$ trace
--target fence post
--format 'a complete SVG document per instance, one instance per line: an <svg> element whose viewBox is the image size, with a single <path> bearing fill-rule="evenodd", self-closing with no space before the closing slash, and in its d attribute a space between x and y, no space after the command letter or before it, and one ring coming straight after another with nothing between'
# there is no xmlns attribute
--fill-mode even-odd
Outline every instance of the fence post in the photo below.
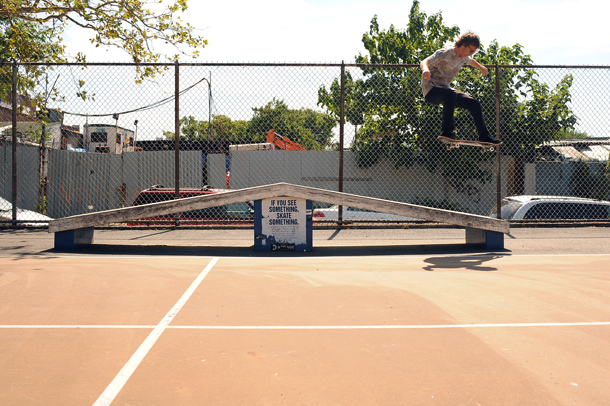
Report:
<svg viewBox="0 0 610 406"><path fill-rule="evenodd" d="M13 61L12 68L12 92L11 96L12 118L12 194L11 198L12 202L12 227L16 229L17 223L17 68L16 61Z"/></svg>
<svg viewBox="0 0 610 406"><path fill-rule="evenodd" d="M180 188L180 132L179 109L179 63L176 59L175 66L175 199L179 199L180 193L179 194ZM176 213L175 221L175 225L178 226L179 224L180 214Z"/></svg>
<svg viewBox="0 0 610 406"><path fill-rule="evenodd" d="M340 88L340 114L339 133L339 162L338 185L338 191L343 193L344 171L344 130L345 116L344 112L345 86L345 64L343 60L341 65ZM343 206L339 206L338 215L338 225L341 226L342 222Z"/></svg>
<svg viewBox="0 0 610 406"><path fill-rule="evenodd" d="M495 76L495 89L496 111L496 138L501 140L501 128L500 124L501 116L501 103L499 67L498 63L496 63ZM496 211L497 219L501 219L501 203L502 199L501 192L501 152L500 154L501 146L499 145L497 146L496 155L497 166L496 175Z"/></svg>
<svg viewBox="0 0 610 406"><path fill-rule="evenodd" d="M47 179L45 175L46 171L46 127L48 110L46 102L46 98L45 100L43 115L41 126L41 140L40 144L39 179L39 184L38 209L40 213L46 214L46 205Z"/></svg>

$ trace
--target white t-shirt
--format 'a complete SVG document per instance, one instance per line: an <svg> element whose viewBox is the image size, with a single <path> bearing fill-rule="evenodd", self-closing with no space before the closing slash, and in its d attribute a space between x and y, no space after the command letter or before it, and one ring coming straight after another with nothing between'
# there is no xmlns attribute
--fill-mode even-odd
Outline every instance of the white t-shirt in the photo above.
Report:
<svg viewBox="0 0 610 406"><path fill-rule="evenodd" d="M428 65L431 75L431 79L428 80L423 78L421 83L424 96L425 97L432 87L451 88L450 84L463 66L470 64L473 59L469 56L462 58L458 57L454 47L438 50L428 58Z"/></svg>

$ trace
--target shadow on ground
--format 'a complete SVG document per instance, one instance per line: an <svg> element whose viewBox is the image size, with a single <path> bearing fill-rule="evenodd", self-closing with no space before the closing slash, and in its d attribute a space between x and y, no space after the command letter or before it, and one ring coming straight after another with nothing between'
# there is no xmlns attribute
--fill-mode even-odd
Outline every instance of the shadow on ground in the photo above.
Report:
<svg viewBox="0 0 610 406"><path fill-rule="evenodd" d="M366 256L427 255L476 254L486 254L495 253L510 254L510 250L501 250L489 251L477 246L455 244L387 246L346 246L316 247L310 252L292 252L286 251L264 252L256 252L253 247L227 247L144 245L126 245L94 244L76 251L64 252L57 251L53 249L40 252L39 254L101 255L184 256L249 257L299 257L326 256L330 257L343 256L349 256L353 257ZM441 258L432 258L430 268L442 268L444 263ZM461 268L467 268L465 261Z"/></svg>
<svg viewBox="0 0 610 406"><path fill-rule="evenodd" d="M466 269L476 271L496 271L497 267L484 266L485 263L499 257L499 255L480 255L480 256L456 257L455 256L449 257L432 257L425 260L423 262L430 264L422 269L429 271L440 270L457 269L455 270Z"/></svg>

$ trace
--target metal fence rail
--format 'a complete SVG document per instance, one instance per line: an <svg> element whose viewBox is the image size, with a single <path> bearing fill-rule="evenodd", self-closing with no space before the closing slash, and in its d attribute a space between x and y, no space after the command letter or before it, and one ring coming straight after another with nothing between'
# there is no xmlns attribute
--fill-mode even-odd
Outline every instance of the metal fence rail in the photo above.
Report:
<svg viewBox="0 0 610 406"><path fill-rule="evenodd" d="M509 195L556 196L610 200L610 106L607 88L610 66L488 66L489 74L482 78L478 70L463 68L453 86L480 100L488 129L504 141L493 153L466 146L450 150L436 139L440 133L442 106L428 105L422 98L419 65L229 63L185 64L4 64L0 65L1 90L12 94L0 103L0 222L10 225L44 224L49 219L229 189L285 182L482 215L493 214L495 205L508 203ZM247 204L148 220L137 224L250 224L251 209ZM546 213L529 214L519 220L608 220L610 209L581 209L565 199L553 199ZM344 208L316 205L316 223L365 222L384 224L415 220ZM455 110L457 138L477 140L474 123L467 110ZM139 69L160 68L154 77L138 80ZM30 82L34 67L38 76Z"/></svg>

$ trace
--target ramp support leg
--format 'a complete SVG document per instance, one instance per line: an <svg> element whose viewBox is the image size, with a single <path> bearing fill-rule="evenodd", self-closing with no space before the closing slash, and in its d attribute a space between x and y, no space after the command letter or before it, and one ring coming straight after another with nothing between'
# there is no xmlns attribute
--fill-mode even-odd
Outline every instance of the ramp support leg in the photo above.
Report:
<svg viewBox="0 0 610 406"><path fill-rule="evenodd" d="M60 251L72 251L83 247L93 243L94 227L87 227L78 229L56 232L54 236L54 249Z"/></svg>
<svg viewBox="0 0 610 406"><path fill-rule="evenodd" d="M489 231L480 229L472 228L466 228L466 244L483 245L487 249L493 250L497 250L504 249L504 234L499 232Z"/></svg>

